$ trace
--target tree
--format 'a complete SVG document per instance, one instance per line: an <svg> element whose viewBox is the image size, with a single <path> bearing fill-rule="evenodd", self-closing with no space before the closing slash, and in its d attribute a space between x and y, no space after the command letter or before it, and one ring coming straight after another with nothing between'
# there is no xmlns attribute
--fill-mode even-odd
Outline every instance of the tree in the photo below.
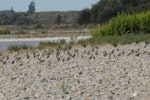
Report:
<svg viewBox="0 0 150 100"><path fill-rule="evenodd" d="M99 12L100 4L100 0L99 2L93 5L92 4L91 13L91 20L93 23L97 23L97 19Z"/></svg>
<svg viewBox="0 0 150 100"><path fill-rule="evenodd" d="M60 24L62 20L62 16L61 15L57 15L56 21L58 25Z"/></svg>
<svg viewBox="0 0 150 100"><path fill-rule="evenodd" d="M31 1L29 5L29 8L28 13L34 13L35 11L35 2L33 1Z"/></svg>
<svg viewBox="0 0 150 100"><path fill-rule="evenodd" d="M128 14L137 13L144 11L148 11L146 10L150 9L150 0L100 0L100 1L93 5L92 6L91 11L90 9L91 13L91 19L92 23L107 23L109 20L110 19L117 16L118 13L120 13L124 12Z"/></svg>
<svg viewBox="0 0 150 100"><path fill-rule="evenodd" d="M79 18L78 23L82 25L83 24L87 24L91 22L91 18L89 17L91 17L90 10L89 9L85 9L81 11L79 15Z"/></svg>
<svg viewBox="0 0 150 100"><path fill-rule="evenodd" d="M15 12L12 6L11 8L11 13L14 13Z"/></svg>

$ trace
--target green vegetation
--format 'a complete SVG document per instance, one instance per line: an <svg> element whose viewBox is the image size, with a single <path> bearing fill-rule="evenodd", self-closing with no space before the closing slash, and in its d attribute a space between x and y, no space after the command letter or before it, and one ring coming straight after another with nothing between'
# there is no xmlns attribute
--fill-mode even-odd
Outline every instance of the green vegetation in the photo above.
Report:
<svg viewBox="0 0 150 100"><path fill-rule="evenodd" d="M35 2L33 1L30 2L28 11L26 12L15 12L12 7L10 10L4 11L0 11L0 25L24 25L43 24L83 24L101 24L106 23L112 18L117 16L117 13L125 12L125 13L129 14L142 12L150 9L150 0L99 0L96 4L92 5L92 8L90 9L86 8L81 11L65 11L63 12L59 11L41 12L35 12L36 8L35 7Z"/></svg>
<svg viewBox="0 0 150 100"><path fill-rule="evenodd" d="M119 44L127 44L136 43L143 42L150 43L150 34L125 34L127 35L118 36L120 35L116 36L118 35L110 36L96 37L86 40L82 40L77 43L79 44L83 45L81 44L92 45L107 44L113 44L111 45L115 46Z"/></svg>
<svg viewBox="0 0 150 100"><path fill-rule="evenodd" d="M90 14L90 9L84 9L80 12L78 22L80 25L85 24L89 24L91 22L90 19L91 15Z"/></svg>
<svg viewBox="0 0 150 100"><path fill-rule="evenodd" d="M57 42L59 43L53 42L45 42L40 44L38 48L43 49L49 47L52 49L53 48L54 48L59 51L61 50L65 51L72 48L74 46L80 45L85 48L88 45L94 46L95 45L108 44L112 44L113 46L117 46L119 44L123 44L121 45L125 44L138 43L143 42L150 43L150 34L144 34L141 33L137 34L131 34L117 35L109 36L111 35L104 36L100 37L102 36L95 37L85 40L81 40L76 43L74 42L68 43L64 42L64 40L61 41L63 42Z"/></svg>
<svg viewBox="0 0 150 100"><path fill-rule="evenodd" d="M89 22L99 24L99 23L101 24L106 23L112 18L117 16L117 13L125 12L126 14L139 13L150 9L150 0L98 0L100 1L93 5L92 4L92 8L88 11L89 10L82 10L80 14L79 18L79 22L81 22L80 20L83 19L85 19L82 21L83 22L78 24L87 24L87 22ZM91 14L87 16L86 15L86 14ZM90 18L87 17L90 16Z"/></svg>
<svg viewBox="0 0 150 100"><path fill-rule="evenodd" d="M64 82L61 84L61 87L62 91L65 95L67 93L66 90L67 87L66 86Z"/></svg>
<svg viewBox="0 0 150 100"><path fill-rule="evenodd" d="M11 33L9 30L0 30L0 35L7 35Z"/></svg>
<svg viewBox="0 0 150 100"><path fill-rule="evenodd" d="M65 40L61 40L58 42L41 42L39 46L38 47L39 49L43 49L49 47L54 48L59 51L61 50L65 51L72 48L73 44L73 42L69 42L68 44Z"/></svg>
<svg viewBox="0 0 150 100"><path fill-rule="evenodd" d="M126 15L125 13L121 14L120 14L115 18L111 19L108 24L102 26L98 26L98 28L93 32L93 36L95 37L99 37L100 35L100 37L109 35L114 36L114 35L119 36L117 35L132 34L138 34L142 33L146 34L150 34L150 10L146 12L144 12L137 14Z"/></svg>
<svg viewBox="0 0 150 100"><path fill-rule="evenodd" d="M87 45L92 43L90 38L89 40L85 41L87 40L82 40L78 41L78 45L79 44L83 47L85 48Z"/></svg>
<svg viewBox="0 0 150 100"><path fill-rule="evenodd" d="M147 42L149 43L150 41L150 10L148 11L137 14L128 14L128 15L124 13L120 14L115 18L112 18L109 22L109 23L104 25L98 26L92 34L93 36L93 38L86 41L90 44L100 44L109 43L115 46L118 44L128 44L132 43Z"/></svg>
<svg viewBox="0 0 150 100"><path fill-rule="evenodd" d="M80 45L84 47L85 47L88 45L108 44L113 44L111 45L116 46L119 44L126 44L143 42L150 43L150 10L137 14L128 14L128 15L124 13L120 14L115 18L112 18L109 22L108 24L105 24L97 27L95 31L93 31L92 36L93 34L93 38L86 40L81 40L77 42L72 42L68 43L64 40L61 40L57 42L41 42L38 48L40 49L49 48L47 47L54 48L58 51L62 50L65 51L72 48L72 46L76 45ZM17 51L23 49L28 49L28 47L24 45L25 46L10 46L8 49L8 50L13 51ZM52 49L51 49L52 51L54 50Z"/></svg>
<svg viewBox="0 0 150 100"><path fill-rule="evenodd" d="M29 14L29 12L13 12L10 10L6 11L0 11L0 25L25 25L42 24L47 24L49 25L61 23L62 24L76 24L78 23L78 19L79 13L81 11L67 11L69 12L58 11L42 12L36 12L32 13L31 10Z"/></svg>
<svg viewBox="0 0 150 100"><path fill-rule="evenodd" d="M17 51L30 49L33 47L28 46L24 44L25 45L16 46L18 45L12 45L8 47L8 49L10 52L15 51Z"/></svg>
<svg viewBox="0 0 150 100"><path fill-rule="evenodd" d="M28 13L30 14L35 12L35 1L31 1L29 7Z"/></svg>
<svg viewBox="0 0 150 100"><path fill-rule="evenodd" d="M62 16L61 15L57 15L56 21L58 25L60 24L62 20Z"/></svg>
<svg viewBox="0 0 150 100"><path fill-rule="evenodd" d="M57 50L66 50L71 49L73 45L80 45L84 47L88 45L107 44L113 44L111 45L116 46L119 44L129 44L134 42L137 43L141 42L145 42L149 43L150 41L150 0L100 0L100 1L93 5L91 9L84 9L81 11L75 11L61 12L57 11L53 12L54 11L48 12L35 12L35 2L32 1L29 6L29 10L26 12L15 12L12 7L11 10L5 11L1 11L0 14L0 25L8 25L13 26L13 25L17 28L14 29L15 34L23 34L27 33L26 30L38 29L40 30L41 29L40 33L43 35L47 36L48 32L43 29L61 29L65 30L72 29L82 29L82 27L91 28L95 27L95 25L100 24L96 29L92 32L93 38L86 40L81 40L76 43L72 42L68 43L65 42L65 40L62 40L56 43L57 42L44 42L40 43L39 47L37 48L42 49L49 47L55 48ZM24 50L29 48L31 48L25 45L24 45L22 46L11 46L7 49L11 51L16 51L24 49ZM0 30L0 35L8 34L12 33L8 30ZM15 29L19 30L19 31L15 32ZM82 25L77 25L77 24L81 24ZM32 34L35 36L37 35Z"/></svg>
<svg viewBox="0 0 150 100"><path fill-rule="evenodd" d="M25 25L42 24L47 24L49 25L54 24L58 24L59 26L60 22L62 24L76 24L78 23L78 19L79 13L81 11L57 11L41 12L35 12L36 10L35 4L36 4L34 0L32 0L29 5L28 7L28 11L24 12L15 12L13 8L11 6L11 9L9 10L0 11L0 25Z"/></svg>
<svg viewBox="0 0 150 100"><path fill-rule="evenodd" d="M63 40L60 41L62 42L41 42L39 46L37 48L42 50L43 49L48 48L49 51L48 54L49 55L55 51L53 50L61 51L65 51L70 49L74 46L76 46L80 45L85 48L88 45L94 46L104 44L111 44L116 47L119 44L124 44L139 43L141 42L150 43L150 34L127 34L123 35L119 36L121 35L108 36L107 34L107 36L99 37L94 37L90 39L85 40L81 40L76 43L74 42L67 43ZM16 46L16 45L14 46L10 46L9 45L8 50L12 52L13 51L27 50L30 49L28 50L33 50L33 48L26 45Z"/></svg>

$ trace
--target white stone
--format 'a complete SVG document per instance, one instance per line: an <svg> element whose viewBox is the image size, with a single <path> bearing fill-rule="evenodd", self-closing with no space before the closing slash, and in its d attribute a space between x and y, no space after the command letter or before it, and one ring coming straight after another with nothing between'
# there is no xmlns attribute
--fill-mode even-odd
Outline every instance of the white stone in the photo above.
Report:
<svg viewBox="0 0 150 100"><path fill-rule="evenodd" d="M136 91L134 94L133 92L133 97L136 97L137 95Z"/></svg>

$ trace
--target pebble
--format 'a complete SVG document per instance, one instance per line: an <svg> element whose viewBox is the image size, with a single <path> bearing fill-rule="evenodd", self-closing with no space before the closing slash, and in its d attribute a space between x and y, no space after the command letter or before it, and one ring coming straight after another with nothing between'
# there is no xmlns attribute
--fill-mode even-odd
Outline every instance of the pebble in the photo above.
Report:
<svg viewBox="0 0 150 100"><path fill-rule="evenodd" d="M2 53L0 57L0 100L34 100L32 99L41 100L131 100L150 100L150 58L149 54L150 50L150 44L140 43L139 44L119 45L116 47L109 45L101 46L101 45L96 48L88 46L84 48L82 47L73 47L72 49L64 51L56 51L56 49L53 53L49 53L48 49L42 50L37 50L33 53L34 52L11 52L13 53L6 52Z"/></svg>
<svg viewBox="0 0 150 100"><path fill-rule="evenodd" d="M137 95L137 93L133 93L133 97L136 97Z"/></svg>
<svg viewBox="0 0 150 100"><path fill-rule="evenodd" d="M4 96L1 92L0 95L0 100L4 99Z"/></svg>

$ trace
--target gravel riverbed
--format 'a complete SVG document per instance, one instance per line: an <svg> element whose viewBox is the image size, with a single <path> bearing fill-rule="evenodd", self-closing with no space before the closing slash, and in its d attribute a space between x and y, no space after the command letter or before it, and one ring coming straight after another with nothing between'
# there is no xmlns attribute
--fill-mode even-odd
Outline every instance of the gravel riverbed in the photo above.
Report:
<svg viewBox="0 0 150 100"><path fill-rule="evenodd" d="M82 47L73 47L72 49L65 51L53 51L53 53L50 49L40 50L36 50L28 52L17 52L9 53L8 51L0 53L0 100L150 100L150 44L142 43L136 44L132 44L124 45L119 45L116 47L109 45L92 46Z"/></svg>

